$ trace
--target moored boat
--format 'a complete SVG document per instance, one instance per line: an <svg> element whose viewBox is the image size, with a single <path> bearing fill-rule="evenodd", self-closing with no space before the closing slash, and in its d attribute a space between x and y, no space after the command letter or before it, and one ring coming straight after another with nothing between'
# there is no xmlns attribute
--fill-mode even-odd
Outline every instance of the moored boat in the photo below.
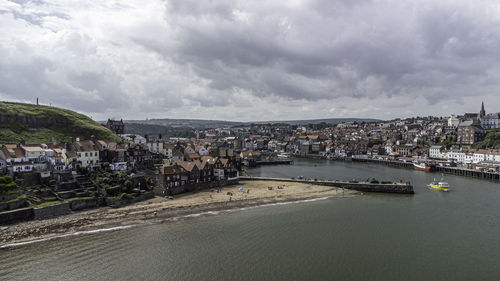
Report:
<svg viewBox="0 0 500 281"><path fill-rule="evenodd" d="M413 162L414 169L429 172L431 172L436 170L436 165L427 163L428 162Z"/></svg>

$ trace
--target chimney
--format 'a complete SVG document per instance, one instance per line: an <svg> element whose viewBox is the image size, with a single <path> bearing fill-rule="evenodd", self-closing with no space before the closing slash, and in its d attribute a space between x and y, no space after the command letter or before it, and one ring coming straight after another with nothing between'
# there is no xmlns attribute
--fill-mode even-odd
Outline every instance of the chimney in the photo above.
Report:
<svg viewBox="0 0 500 281"><path fill-rule="evenodd" d="M96 139L94 135L93 136L92 134L90 138L92 142L96 142Z"/></svg>
<svg viewBox="0 0 500 281"><path fill-rule="evenodd" d="M52 142L53 146L56 146L57 144L56 140L53 136L52 138Z"/></svg>

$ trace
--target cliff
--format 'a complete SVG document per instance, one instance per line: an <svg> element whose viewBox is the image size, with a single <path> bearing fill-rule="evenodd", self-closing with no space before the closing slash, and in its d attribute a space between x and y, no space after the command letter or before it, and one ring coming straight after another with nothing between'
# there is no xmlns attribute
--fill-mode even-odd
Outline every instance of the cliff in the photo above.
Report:
<svg viewBox="0 0 500 281"><path fill-rule="evenodd" d="M115 140L120 141L119 137L114 134L108 129L104 127L87 116L70 110L49 106L7 102L0 102L0 144L7 143L18 143L22 138L28 143L44 143L51 142L53 136L59 142L66 142L71 137L79 137L83 140L88 139L93 135L98 139L111 140Z"/></svg>

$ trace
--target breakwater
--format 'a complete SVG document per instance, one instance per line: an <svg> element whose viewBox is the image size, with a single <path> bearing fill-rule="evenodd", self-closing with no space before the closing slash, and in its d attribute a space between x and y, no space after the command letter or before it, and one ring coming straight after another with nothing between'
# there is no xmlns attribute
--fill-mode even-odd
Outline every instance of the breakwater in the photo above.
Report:
<svg viewBox="0 0 500 281"><path fill-rule="evenodd" d="M500 182L500 174L496 173L485 172L483 171L458 167L451 167L441 166L437 165L436 168L436 172L476 178L490 180ZM362 158L350 158L354 162L366 162L383 164L388 166L395 167L414 169L412 162L406 162L391 160L368 159Z"/></svg>
<svg viewBox="0 0 500 281"><path fill-rule="evenodd" d="M294 182L318 185L331 186L355 190L365 192L395 193L406 194L414 194L413 186L408 182L397 182L381 181L383 182L375 181L369 182L361 181L357 181L325 180L293 179L280 178L264 177L240 177L239 180L266 180L273 181L290 182Z"/></svg>

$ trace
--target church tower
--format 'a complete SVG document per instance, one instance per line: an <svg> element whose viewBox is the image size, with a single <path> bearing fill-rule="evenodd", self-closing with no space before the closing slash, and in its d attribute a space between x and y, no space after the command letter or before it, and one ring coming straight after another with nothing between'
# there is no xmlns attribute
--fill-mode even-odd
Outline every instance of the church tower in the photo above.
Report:
<svg viewBox="0 0 500 281"><path fill-rule="evenodd" d="M486 114L484 107L484 102L482 102L481 110L479 114L479 118L481 118L485 116Z"/></svg>

